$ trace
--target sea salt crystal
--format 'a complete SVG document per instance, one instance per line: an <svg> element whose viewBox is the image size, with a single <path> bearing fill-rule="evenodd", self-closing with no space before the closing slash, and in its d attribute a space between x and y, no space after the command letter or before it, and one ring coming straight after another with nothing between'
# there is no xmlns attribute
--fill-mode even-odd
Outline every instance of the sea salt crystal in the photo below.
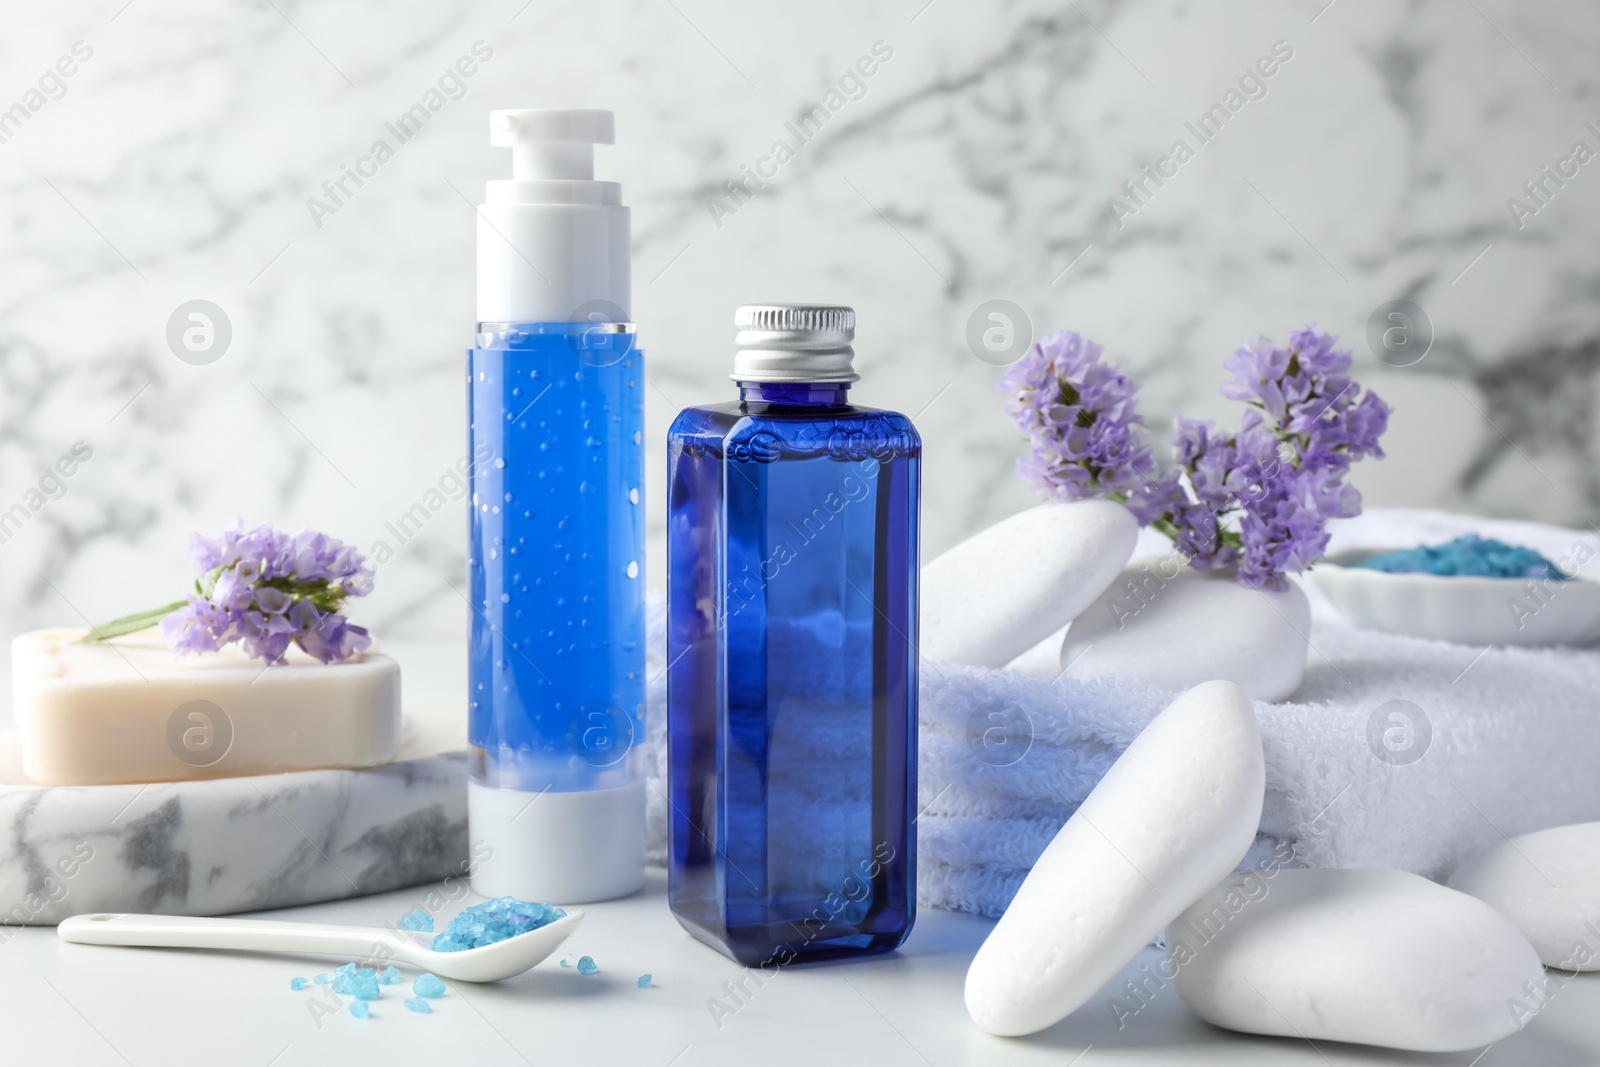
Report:
<svg viewBox="0 0 1600 1067"><path fill-rule="evenodd" d="M442 980L430 973L424 973L413 981L413 991L419 998L438 998L445 993L446 987Z"/></svg>
<svg viewBox="0 0 1600 1067"><path fill-rule="evenodd" d="M370 1005L364 1000L354 1000L349 1005L349 1011L354 1017L363 1019L368 1018L370 1011Z"/></svg>
<svg viewBox="0 0 1600 1067"><path fill-rule="evenodd" d="M380 985L390 985L399 983L402 979L402 974L396 967L390 966L383 972L376 977Z"/></svg>
<svg viewBox="0 0 1600 1067"><path fill-rule="evenodd" d="M599 969L592 957L584 954L579 960L577 966L579 973L587 976L597 973Z"/></svg>
<svg viewBox="0 0 1600 1067"><path fill-rule="evenodd" d="M404 1001L404 1005L407 1010L415 1013L424 1014L431 1013L432 1009L427 1000L416 998L409 998Z"/></svg>
<svg viewBox="0 0 1600 1067"><path fill-rule="evenodd" d="M308 981L303 977L292 977L289 984L292 990L302 990L307 987Z"/></svg>
<svg viewBox="0 0 1600 1067"><path fill-rule="evenodd" d="M348 963L336 969L332 987L334 992L355 997L363 1001L375 999L380 995L380 986L373 968L360 968L354 963Z"/></svg>
<svg viewBox="0 0 1600 1067"><path fill-rule="evenodd" d="M433 951L462 951L494 943L541 928L565 916L564 910L551 904L519 901L508 895L464 909L447 923L445 930L432 940Z"/></svg>
<svg viewBox="0 0 1600 1067"><path fill-rule="evenodd" d="M434 920L432 916L420 908L415 908L400 917L396 925L401 929L419 932L434 932Z"/></svg>
<svg viewBox="0 0 1600 1067"><path fill-rule="evenodd" d="M643 989L652 987L652 975L647 973L640 976L637 981L637 987Z"/></svg>

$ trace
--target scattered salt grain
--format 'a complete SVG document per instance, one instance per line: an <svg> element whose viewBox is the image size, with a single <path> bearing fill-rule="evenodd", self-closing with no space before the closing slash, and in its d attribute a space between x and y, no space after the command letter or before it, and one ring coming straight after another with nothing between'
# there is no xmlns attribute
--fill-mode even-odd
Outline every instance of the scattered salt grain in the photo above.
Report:
<svg viewBox="0 0 1600 1067"><path fill-rule="evenodd" d="M332 976L327 973L322 973L315 976L313 980L316 985L328 985L332 980Z"/></svg>
<svg viewBox="0 0 1600 1067"><path fill-rule="evenodd" d="M364 1000L354 1000L349 1005L349 1011L354 1017L364 1019L369 1017L370 1011L370 1005Z"/></svg>
<svg viewBox="0 0 1600 1067"><path fill-rule="evenodd" d="M376 977L380 985L391 985L399 983L402 979L402 974L396 967L390 966L383 972Z"/></svg>
<svg viewBox="0 0 1600 1067"><path fill-rule="evenodd" d="M579 973L587 976L597 973L599 969L595 962L591 956L585 955L580 958L577 965L577 969Z"/></svg>
<svg viewBox="0 0 1600 1067"><path fill-rule="evenodd" d="M637 987L643 989L652 987L652 975L647 973L640 976L637 981Z"/></svg>
<svg viewBox="0 0 1600 1067"><path fill-rule="evenodd" d="M424 973L413 981L413 991L420 998L436 998L441 996L446 992L446 987L442 980L430 973Z"/></svg>
<svg viewBox="0 0 1600 1067"><path fill-rule="evenodd" d="M427 1000L416 998L409 998L404 1001L404 1005L407 1010L415 1013L424 1014L431 1013L432 1009Z"/></svg>
<svg viewBox="0 0 1600 1067"><path fill-rule="evenodd" d="M305 989L309 983L305 977L293 977L290 981L290 988L296 991Z"/></svg>
<svg viewBox="0 0 1600 1067"><path fill-rule="evenodd" d="M379 983L373 968L358 968L355 963L348 963L335 970L332 986L334 992L355 997L363 1001L375 999L380 995Z"/></svg>

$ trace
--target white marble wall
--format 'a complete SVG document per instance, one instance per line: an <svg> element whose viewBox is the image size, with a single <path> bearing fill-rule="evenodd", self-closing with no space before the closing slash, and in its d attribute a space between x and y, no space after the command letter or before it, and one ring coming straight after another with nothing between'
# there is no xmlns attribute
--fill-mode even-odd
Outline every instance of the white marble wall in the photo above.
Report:
<svg viewBox="0 0 1600 1067"><path fill-rule="evenodd" d="M860 400L913 412L927 437L925 548L930 554L1030 499L1010 468L1019 445L990 389L997 371L967 352L965 322L978 303L1001 296L1024 306L1039 329L1079 327L1144 375L1154 424L1176 410L1232 416L1215 394L1222 358L1244 337L1317 320L1350 340L1369 381L1396 404L1390 459L1359 474L1370 502L1444 506L1578 522L1600 515L1592 399L1600 345L1600 161L1583 166L1518 228L1506 200L1581 140L1600 151L1595 75L1600 9L1585 2L1310 0L1292 2L852 0L786 5L718 0L517 0L440 4L114 0L72 5L8 4L0 23L0 109L24 105L0 143L0 511L26 499L46 470L81 440L93 453L0 548L0 633L114 615L168 598L183 584L182 538L235 516L318 526L368 546L448 470L465 449L461 360L472 326L473 204L509 163L486 144L486 110L514 105L615 108L621 143L601 160L634 207L636 313L651 362L651 534L660 535L661 437L676 406L727 396L731 307L748 299L837 299L859 308ZM452 506L386 566L362 620L398 637L461 632L464 522ZM717 219L706 202L879 43L893 54L751 202ZM332 215L314 219L306 201L359 157L478 40L493 51L448 103ZM1362 339L1372 309L1404 295L1428 310L1438 337L1424 361L1402 370L1380 365ZM232 320L230 349L209 366L181 363L165 342L168 315L191 298L215 301ZM1293 53L1205 146L1185 129L1280 40ZM1183 137L1197 152L1121 226L1107 199ZM648 577L662 580L658 535Z"/></svg>

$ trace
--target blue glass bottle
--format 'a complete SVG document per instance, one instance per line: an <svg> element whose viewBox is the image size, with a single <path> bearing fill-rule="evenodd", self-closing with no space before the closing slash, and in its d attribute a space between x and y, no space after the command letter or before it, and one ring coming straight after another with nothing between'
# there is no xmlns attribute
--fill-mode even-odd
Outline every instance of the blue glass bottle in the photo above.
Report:
<svg viewBox="0 0 1600 1067"><path fill-rule="evenodd" d="M668 571L669 891L672 910L689 932L749 966L890 951L903 942L914 919L917 680L916 650L920 437L905 415L851 405L853 313L849 308L765 304L738 310L737 401L681 411L668 438Z"/></svg>

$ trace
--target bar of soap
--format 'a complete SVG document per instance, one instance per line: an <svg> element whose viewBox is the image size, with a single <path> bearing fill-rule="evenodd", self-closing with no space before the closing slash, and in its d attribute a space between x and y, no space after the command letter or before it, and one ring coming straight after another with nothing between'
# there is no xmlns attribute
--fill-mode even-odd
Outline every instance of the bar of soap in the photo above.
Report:
<svg viewBox="0 0 1600 1067"><path fill-rule="evenodd" d="M964 1001L975 1024L1000 1036L1021 1036L1045 1029L1083 1005L1178 914L1235 868L1255 839L1265 795L1264 757L1256 716L1242 690L1230 681L1209 681L1186 691L1144 728L1045 849L968 968Z"/></svg>
<svg viewBox="0 0 1600 1067"><path fill-rule="evenodd" d="M90 646L78 643L82 630L39 630L19 635L12 643L14 714L22 741L24 773L43 785L88 785L227 777L319 768L380 766L396 757L400 736L400 670L394 659L370 651L342 663L323 664L292 647L285 664L268 668L235 646L198 656L173 654L154 629Z"/></svg>

